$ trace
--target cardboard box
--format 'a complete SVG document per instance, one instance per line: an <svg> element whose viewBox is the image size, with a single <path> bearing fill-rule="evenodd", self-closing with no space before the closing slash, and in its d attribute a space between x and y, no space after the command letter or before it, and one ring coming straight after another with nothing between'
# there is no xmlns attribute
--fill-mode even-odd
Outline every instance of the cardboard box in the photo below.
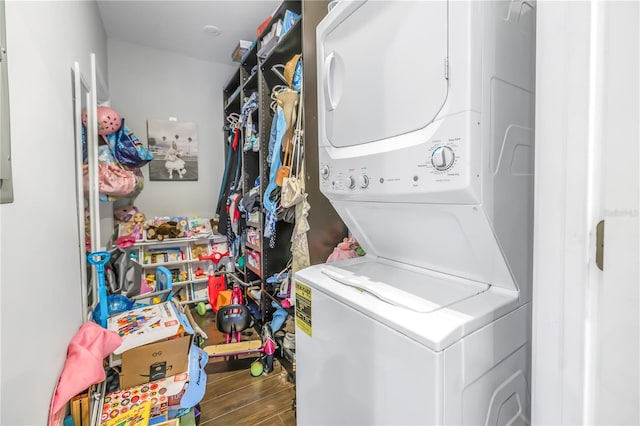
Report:
<svg viewBox="0 0 640 426"><path fill-rule="evenodd" d="M166 302L157 305L147 306L129 311L110 318L108 322L108 328L118 332L123 338L121 346L114 351L110 358L110 366L121 366L120 379L120 388L123 389L186 372L188 368L189 353L194 325L187 315L182 312L182 308L171 302Z"/></svg>
<svg viewBox="0 0 640 426"><path fill-rule="evenodd" d="M121 389L128 388L182 373L188 370L189 351L192 337L190 334L184 336L170 339L149 344L128 350L122 354L122 365L120 377L120 385Z"/></svg>
<svg viewBox="0 0 640 426"><path fill-rule="evenodd" d="M232 53L231 57L233 61L237 62L241 61L245 53L250 49L252 45L251 41L244 40L240 40L238 44Z"/></svg>

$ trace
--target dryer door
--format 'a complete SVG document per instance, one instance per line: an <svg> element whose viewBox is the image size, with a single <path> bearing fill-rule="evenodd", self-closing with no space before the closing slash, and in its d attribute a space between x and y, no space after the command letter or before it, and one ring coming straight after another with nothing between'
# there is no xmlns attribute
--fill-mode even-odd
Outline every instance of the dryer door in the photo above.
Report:
<svg viewBox="0 0 640 426"><path fill-rule="evenodd" d="M446 67L448 22L447 17L448 2L443 1L368 1L364 2L342 2L331 11L317 29L320 115L326 141L336 147L344 147L376 141L418 130L432 122L443 105L447 95Z"/></svg>

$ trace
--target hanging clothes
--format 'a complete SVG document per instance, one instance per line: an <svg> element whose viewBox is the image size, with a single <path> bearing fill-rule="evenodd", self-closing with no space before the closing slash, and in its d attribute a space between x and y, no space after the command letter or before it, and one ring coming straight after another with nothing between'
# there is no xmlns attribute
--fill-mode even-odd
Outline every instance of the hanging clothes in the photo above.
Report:
<svg viewBox="0 0 640 426"><path fill-rule="evenodd" d="M269 238L269 245L271 248L275 247L275 239L277 216L277 200L270 199L272 192L278 188L276 181L276 174L282 163L280 154L282 138L286 129L286 125L283 108L278 107L276 111L276 116L273 121L277 120L273 153L270 166L269 175L269 182L263 196L263 203L266 213L264 235L265 238Z"/></svg>
<svg viewBox="0 0 640 426"><path fill-rule="evenodd" d="M221 209L224 203L222 202L225 198L228 177L231 169L230 167L233 156L233 150L231 147L232 143L230 141L229 145L229 149L227 151L227 156L221 184L217 203L216 212L220 216ZM234 139L239 136L239 130L235 129L233 135Z"/></svg>
<svg viewBox="0 0 640 426"><path fill-rule="evenodd" d="M255 127L253 124L253 119L252 114L258 107L258 96L257 92L252 92L250 96L242 107L241 110L241 120L244 131L244 146L243 151L248 151L253 149L256 138L254 135L255 131Z"/></svg>
<svg viewBox="0 0 640 426"><path fill-rule="evenodd" d="M310 266L310 257L307 234L310 228L307 218L311 207L307 200L308 196L305 189L304 168L304 162L301 168L301 183L304 200L295 205L295 223L291 239L292 267L292 274ZM289 299L291 305L295 305L295 280L293 280L294 287L291 291L291 295Z"/></svg>
<svg viewBox="0 0 640 426"><path fill-rule="evenodd" d="M233 237L233 233L230 227L231 223L231 219L229 216L230 198L234 193L238 191L241 186L240 175L242 160L242 141L240 137L240 129L236 127L234 134L234 139L228 149L232 152L232 160L230 166L225 172L225 179L227 183L223 197L224 202L219 202L217 212L219 216L218 232ZM228 180L233 177L232 181ZM228 241L231 242L233 238ZM234 173L232 177L231 173Z"/></svg>

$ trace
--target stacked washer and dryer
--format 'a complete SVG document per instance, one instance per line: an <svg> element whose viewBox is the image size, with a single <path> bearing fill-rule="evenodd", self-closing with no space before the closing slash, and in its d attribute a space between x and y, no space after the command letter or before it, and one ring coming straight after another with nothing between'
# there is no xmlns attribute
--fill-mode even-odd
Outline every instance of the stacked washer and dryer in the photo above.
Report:
<svg viewBox="0 0 640 426"><path fill-rule="evenodd" d="M367 253L365 257L309 267L296 274L296 352L297 420L299 425L527 424L530 416L530 378L534 124L535 4L528 1L342 1L330 11L317 28L320 188Z"/></svg>

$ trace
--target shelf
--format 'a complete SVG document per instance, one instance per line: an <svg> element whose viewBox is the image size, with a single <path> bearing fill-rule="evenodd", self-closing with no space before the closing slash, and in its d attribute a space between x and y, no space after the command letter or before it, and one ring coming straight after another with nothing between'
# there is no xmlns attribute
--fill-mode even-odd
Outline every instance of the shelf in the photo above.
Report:
<svg viewBox="0 0 640 426"><path fill-rule="evenodd" d="M193 299L182 301L179 302L180 305L193 304L191 303L196 304L200 302L204 302L207 303L209 302L208 298L195 298Z"/></svg>
<svg viewBox="0 0 640 426"><path fill-rule="evenodd" d="M156 245L166 246L170 243L175 243L176 245L180 245L184 243L198 242L203 243L207 243L211 240L218 240L214 242L226 242L226 237L222 235L218 234L210 234L212 235L203 236L195 238L169 238L161 241L155 240L145 241L141 241L137 242L131 246L124 249L128 249L138 247L148 247Z"/></svg>
<svg viewBox="0 0 640 426"><path fill-rule="evenodd" d="M291 59L294 54L298 54L302 52L302 44L301 40L302 34L302 23L299 19L290 30L283 36L280 39L273 49L268 54L261 63L261 68L265 75L269 84L269 75L278 81L280 80L271 70L271 66L279 64L284 64ZM281 82L277 84L282 84Z"/></svg>
<svg viewBox="0 0 640 426"><path fill-rule="evenodd" d="M259 277L262 278L262 275L260 271L252 266L248 264L246 264L245 267L254 273Z"/></svg>
<svg viewBox="0 0 640 426"><path fill-rule="evenodd" d="M246 241L245 245L250 248L256 251L261 252L261 247L257 245L247 242Z"/></svg>
<svg viewBox="0 0 640 426"><path fill-rule="evenodd" d="M233 93L231 97L227 100L227 102L224 107L225 111L232 109L235 111L240 111L240 101L241 95L240 97L241 90L237 90L239 91Z"/></svg>
<svg viewBox="0 0 640 426"><path fill-rule="evenodd" d="M223 90L226 95L229 96L236 90L236 88L240 87L240 67L238 67L234 73L230 78L225 84Z"/></svg>
<svg viewBox="0 0 640 426"><path fill-rule="evenodd" d="M160 263L156 263L140 264L144 269L153 268L157 268L158 266L162 266L167 267L184 265L193 263L202 262L198 259L191 259L189 260L171 261Z"/></svg>
<svg viewBox="0 0 640 426"><path fill-rule="evenodd" d="M254 91L254 90L258 91L258 72L256 72L250 76L244 84L242 89L246 92Z"/></svg>
<svg viewBox="0 0 640 426"><path fill-rule="evenodd" d="M302 13L301 1L297 0L284 0L278 8L272 15L271 21L269 23L263 30L259 35L259 39L260 38L269 33L272 27L279 19L284 17L286 10L290 10L296 14L301 15Z"/></svg>
<svg viewBox="0 0 640 426"><path fill-rule="evenodd" d="M281 350L276 353L278 360L282 366L289 375L291 379L295 382L296 365L289 360L284 353L286 351L292 352L291 351L282 347ZM295 350L292 355L295 356Z"/></svg>
<svg viewBox="0 0 640 426"><path fill-rule="evenodd" d="M275 297L268 292L266 290L262 289L262 293L268 296L268 298L272 300L278 304L280 306L281 306L284 299L282 299Z"/></svg>
<svg viewBox="0 0 640 426"><path fill-rule="evenodd" d="M256 39L252 44L251 48L244 54L241 60L242 65L247 72L250 73L252 68L257 64L257 55L256 57L258 42Z"/></svg>

